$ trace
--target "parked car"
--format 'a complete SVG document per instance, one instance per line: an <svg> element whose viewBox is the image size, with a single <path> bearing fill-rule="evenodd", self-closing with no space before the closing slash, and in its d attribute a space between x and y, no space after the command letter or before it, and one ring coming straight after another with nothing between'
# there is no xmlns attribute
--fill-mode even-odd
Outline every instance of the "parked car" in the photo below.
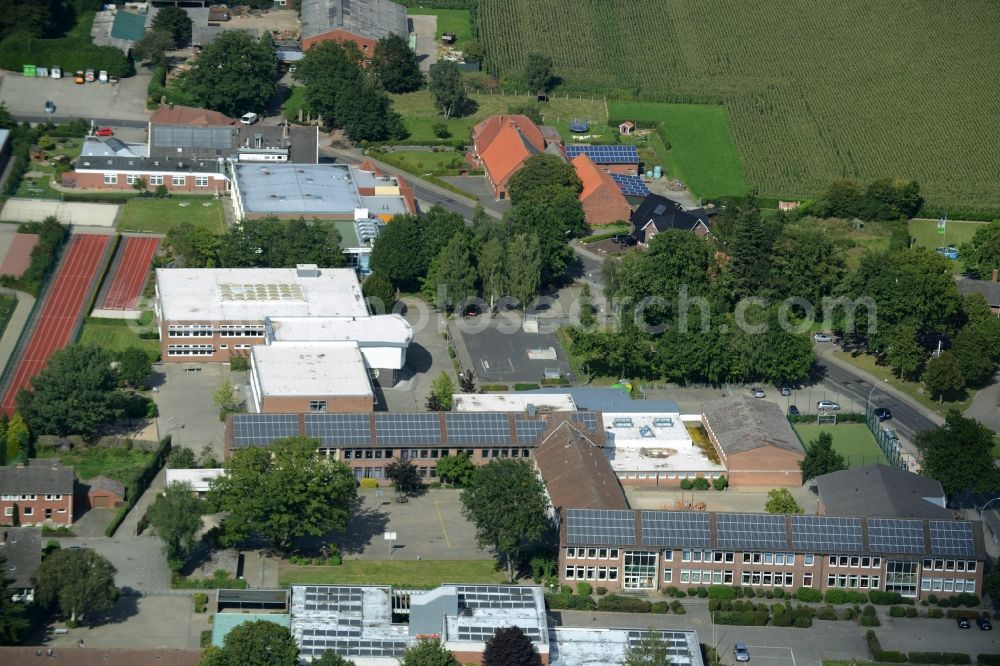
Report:
<svg viewBox="0 0 1000 666"><path fill-rule="evenodd" d="M463 317L468 318L474 318L480 316L482 313L480 306L475 304L468 304L464 309L463 313Z"/></svg>
<svg viewBox="0 0 1000 666"><path fill-rule="evenodd" d="M800 415L800 411L796 405L790 405L788 409L788 415L791 416L796 416Z"/></svg>
<svg viewBox="0 0 1000 666"><path fill-rule="evenodd" d="M790 396L792 391L791 387L784 386L780 388L780 392L781 396Z"/></svg>
<svg viewBox="0 0 1000 666"><path fill-rule="evenodd" d="M45 101L44 109L45 114L53 114L56 108L54 104L51 100Z"/></svg>
<svg viewBox="0 0 1000 666"><path fill-rule="evenodd" d="M98 77L99 82L104 83L109 83L109 76L107 70L100 70Z"/></svg>
<svg viewBox="0 0 1000 666"><path fill-rule="evenodd" d="M825 333L814 333L814 339L816 343L832 342L833 337Z"/></svg>
<svg viewBox="0 0 1000 666"><path fill-rule="evenodd" d="M961 617L957 619L957 624L960 629L969 629L971 625L968 619L969 618Z"/></svg>
<svg viewBox="0 0 1000 666"><path fill-rule="evenodd" d="M984 613L981 617L977 619L977 624L980 630L987 631L992 629L992 625L988 614Z"/></svg>
<svg viewBox="0 0 1000 666"><path fill-rule="evenodd" d="M817 402L817 409L820 411L840 411L841 408L839 404L833 401L827 400L821 400Z"/></svg>
<svg viewBox="0 0 1000 666"><path fill-rule="evenodd" d="M742 643L736 643L734 647L734 657L737 662L750 662L750 654L746 645Z"/></svg>
<svg viewBox="0 0 1000 666"><path fill-rule="evenodd" d="M110 137L114 134L112 129L108 127L103 127L95 130L95 135L99 137Z"/></svg>
<svg viewBox="0 0 1000 666"><path fill-rule="evenodd" d="M75 72L74 80L76 84L85 84L85 73L81 70Z"/></svg>
<svg viewBox="0 0 1000 666"><path fill-rule="evenodd" d="M612 241L616 244L622 245L624 247L628 247L633 246L637 244L637 240L633 236L629 234L621 234L613 236Z"/></svg>
<svg viewBox="0 0 1000 666"><path fill-rule="evenodd" d="M85 69L85 79L87 83L91 83L95 81L95 71L92 69Z"/></svg>
<svg viewBox="0 0 1000 666"><path fill-rule="evenodd" d="M254 124L259 121L259 117L257 113L249 112L241 116L240 122L245 125L250 125Z"/></svg>
<svg viewBox="0 0 1000 666"><path fill-rule="evenodd" d="M50 77L53 79L62 79L62 71L60 67L54 66L50 68Z"/></svg>
<svg viewBox="0 0 1000 666"><path fill-rule="evenodd" d="M754 398L762 398L766 397L765 391L761 388L751 388L751 392Z"/></svg>
<svg viewBox="0 0 1000 666"><path fill-rule="evenodd" d="M878 408L874 411L874 415L878 418L880 422L892 419L892 415L890 410L886 408Z"/></svg>

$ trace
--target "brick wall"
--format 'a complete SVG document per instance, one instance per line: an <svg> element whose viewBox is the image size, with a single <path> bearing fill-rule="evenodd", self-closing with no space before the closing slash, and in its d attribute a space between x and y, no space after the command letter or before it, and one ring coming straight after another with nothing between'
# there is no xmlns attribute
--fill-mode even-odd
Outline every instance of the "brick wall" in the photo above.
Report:
<svg viewBox="0 0 1000 666"><path fill-rule="evenodd" d="M265 340L264 336L240 337L223 336L219 334L218 324L207 321L186 321L182 322L160 322L160 349L162 361L167 362L180 363L228 362L233 355L249 355L249 346L257 344L263 344ZM213 325L212 336L169 336L169 325ZM171 355L169 349L170 345L209 345L213 348L211 354L203 354ZM227 322L225 324L242 324L263 326L263 321Z"/></svg>
<svg viewBox="0 0 1000 666"><path fill-rule="evenodd" d="M356 43L364 56L365 61L372 58L377 40L370 38L359 36L342 29L337 29L332 31L324 33L311 37L302 40L302 50L306 51L316 44L330 40L342 42L352 41Z"/></svg>
<svg viewBox="0 0 1000 666"><path fill-rule="evenodd" d="M58 525L73 525L73 494L61 495L32 494L12 496L4 495L0 496L0 524L11 525L17 524L22 526L41 525L47 520Z"/></svg>
<svg viewBox="0 0 1000 666"><path fill-rule="evenodd" d="M359 396L263 396L262 413L310 413L310 403L314 401L326 401L327 413L369 413L374 412L373 397Z"/></svg>
<svg viewBox="0 0 1000 666"><path fill-rule="evenodd" d="M605 225L624 220L628 221L631 213L631 209L627 202L617 189L601 188L594 191L581 202L584 211L587 224L592 225Z"/></svg>
<svg viewBox="0 0 1000 666"><path fill-rule="evenodd" d="M163 185L170 191L197 194L213 194L217 192L226 192L228 188L228 180L220 174L173 174L169 173L159 174L140 173L139 176L147 182L147 191L155 191L158 186L152 183L152 175L163 176ZM105 183L105 172L83 172L77 171L64 174L68 180L75 182L75 187L83 189L94 189L114 191L130 191L134 189L134 185L127 182L127 172L106 172L116 176L116 183ZM196 177L207 177L207 185L203 186L196 185ZM184 176L184 184L174 184L173 175Z"/></svg>
<svg viewBox="0 0 1000 666"><path fill-rule="evenodd" d="M738 487L753 486L780 487L800 487L803 483L802 475L798 463L804 458L804 454L769 446L763 446L743 452L730 455L725 462L729 472L730 485Z"/></svg>

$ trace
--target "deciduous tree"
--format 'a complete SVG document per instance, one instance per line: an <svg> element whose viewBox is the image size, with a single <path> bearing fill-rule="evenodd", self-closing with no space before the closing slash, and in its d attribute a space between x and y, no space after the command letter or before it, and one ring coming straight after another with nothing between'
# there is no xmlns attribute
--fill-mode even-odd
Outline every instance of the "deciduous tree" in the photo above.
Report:
<svg viewBox="0 0 1000 666"><path fill-rule="evenodd" d="M466 230L456 233L442 250L439 256L439 269L436 276L436 292L438 297L444 296L444 302L435 303L446 311L450 311L459 308L471 298L476 296L476 270L473 260L473 256Z"/></svg>
<svg viewBox="0 0 1000 666"><path fill-rule="evenodd" d="M118 387L119 381L118 374L111 364L113 360L108 352L95 346L75 344L54 352L46 367L31 380L31 389L19 391L16 402L31 430L37 434L51 434L60 435L77 434L91 439L105 426L116 421L123 413L123 395Z"/></svg>
<svg viewBox="0 0 1000 666"><path fill-rule="evenodd" d="M446 371L442 371L432 384L431 393L441 406L441 411L450 411L452 407L454 389L454 385L450 377Z"/></svg>
<svg viewBox="0 0 1000 666"><path fill-rule="evenodd" d="M465 452L457 455L453 456L448 455L442 456L438 461L436 472L437 476L444 481L462 487L466 486L470 482L473 473L476 467Z"/></svg>
<svg viewBox="0 0 1000 666"><path fill-rule="evenodd" d="M299 650L296 642L288 628L266 620L258 620L239 624L227 633L222 648L215 648L203 654L200 666L293 666L299 663Z"/></svg>
<svg viewBox="0 0 1000 666"><path fill-rule="evenodd" d="M544 486L528 463L518 459L500 458L477 468L462 495L463 514L475 524L477 544L493 549L499 562L505 567L508 581L513 582L522 548L538 540L550 524L546 513L549 506Z"/></svg>
<svg viewBox="0 0 1000 666"><path fill-rule="evenodd" d="M817 439L811 441L804 457L799 464L805 480L810 480L822 475L846 469L846 465L843 457L833 449L833 438L829 432L824 431L819 433Z"/></svg>
<svg viewBox="0 0 1000 666"><path fill-rule="evenodd" d="M551 56L545 53L534 51L526 54L523 77L528 87L529 94L533 94L537 92L547 91L551 88L554 77L552 72L553 60Z"/></svg>
<svg viewBox="0 0 1000 666"><path fill-rule="evenodd" d="M356 663L337 654L330 650L326 650L318 659L314 659L311 663L311 666L356 666Z"/></svg>
<svg viewBox="0 0 1000 666"><path fill-rule="evenodd" d="M327 460L317 455L318 440L304 437L277 439L271 446L238 450L227 464L227 474L212 481L210 496L214 504L229 513L223 524L225 543L232 544L244 540L254 533L258 534L274 547L287 552L296 537L308 535L319 536L345 527L356 493L354 475L344 463Z"/></svg>
<svg viewBox="0 0 1000 666"><path fill-rule="evenodd" d="M236 118L247 112L264 113L267 103L276 90L277 72L276 50L270 38L256 39L244 31L229 30L223 32L202 50L187 77L185 87L207 108L219 111Z"/></svg>
<svg viewBox="0 0 1000 666"><path fill-rule="evenodd" d="M467 95L456 63L446 60L441 60L430 66L428 88L434 100L435 106L442 114L444 118L459 117L465 114L471 105Z"/></svg>
<svg viewBox="0 0 1000 666"><path fill-rule="evenodd" d="M193 22L185 10L179 7L167 6L159 9L153 19L152 24L152 32L165 34L170 37L172 48L183 48L191 44L193 27Z"/></svg>
<svg viewBox="0 0 1000 666"><path fill-rule="evenodd" d="M56 608L61 615L68 616L73 622L93 622L100 613L110 610L117 600L119 591L114 583L115 567L101 555L90 549L68 549L51 552L41 563L36 574L36 601L44 607Z"/></svg>
<svg viewBox="0 0 1000 666"><path fill-rule="evenodd" d="M493 636L487 641L483 656L482 666L541 666L541 658L530 640L518 626L498 628Z"/></svg>
<svg viewBox="0 0 1000 666"><path fill-rule="evenodd" d="M993 456L993 436L990 430L974 419L966 418L955 408L947 413L945 425L917 434L914 442L922 455L922 475L938 480L949 497L964 491L985 492L995 489L1000 480L1000 475Z"/></svg>
<svg viewBox="0 0 1000 666"><path fill-rule="evenodd" d="M394 34L377 41L370 66L387 92L394 93L404 93L418 90L423 84L423 78L416 55L403 37Z"/></svg>
<svg viewBox="0 0 1000 666"><path fill-rule="evenodd" d="M768 497L765 508L768 513L777 514L801 514L803 511L791 494L789 490L785 488L773 489L768 492Z"/></svg>
<svg viewBox="0 0 1000 666"><path fill-rule="evenodd" d="M152 362L146 352L138 347L130 347L117 354L118 372L121 383L126 387L141 389L145 388L147 382L152 372Z"/></svg>
<svg viewBox="0 0 1000 666"><path fill-rule="evenodd" d="M419 285L420 278L425 275L428 264L421 250L421 227L415 215L400 215L393 218L392 222L385 227L373 245L370 263L373 272L386 276L397 287L405 291L414 291Z"/></svg>
<svg viewBox="0 0 1000 666"><path fill-rule="evenodd" d="M410 460L397 458L390 462L385 469L386 478L392 481L396 491L404 495L412 495L420 492L423 487L423 483L416 467Z"/></svg>
<svg viewBox="0 0 1000 666"><path fill-rule="evenodd" d="M923 380L930 390L933 397L937 397L941 403L945 396L954 396L961 392L965 384L958 361L953 353L945 351L929 362L923 376Z"/></svg>
<svg viewBox="0 0 1000 666"><path fill-rule="evenodd" d="M401 666L462 666L450 651L446 649L438 639L420 639L417 644L407 649L401 661Z"/></svg>
<svg viewBox="0 0 1000 666"><path fill-rule="evenodd" d="M508 248L506 263L506 277L507 291L522 308L527 309L538 293L541 281L542 259L537 236L529 233L521 233L514 236Z"/></svg>
<svg viewBox="0 0 1000 666"><path fill-rule="evenodd" d="M916 340L917 332L915 326L909 323L905 323L898 326L887 334L885 345L885 359L901 378L911 380L917 378L927 356L926 349Z"/></svg>
<svg viewBox="0 0 1000 666"><path fill-rule="evenodd" d="M166 52L174 49L174 41L169 32L152 30L146 33L139 41L135 43L132 49L133 56L136 60L149 62L157 66L163 66L167 63Z"/></svg>
<svg viewBox="0 0 1000 666"><path fill-rule="evenodd" d="M996 333L993 327L988 327L974 323L970 323L961 329L953 341L952 350L964 381L967 386L978 388L986 385L993 377L997 368L995 350L998 340L992 336Z"/></svg>
<svg viewBox="0 0 1000 666"><path fill-rule="evenodd" d="M389 278L381 273L371 273L362 284L362 291L368 303L369 310L377 314L382 314L391 312L396 302L396 290Z"/></svg>
<svg viewBox="0 0 1000 666"><path fill-rule="evenodd" d="M13 581L5 575L7 571L6 560L2 552L0 552L0 645L13 645L19 643L22 633L28 628L29 623L25 616L25 606L22 602L13 600L14 590L9 586Z"/></svg>
<svg viewBox="0 0 1000 666"><path fill-rule="evenodd" d="M164 550L167 557L168 564L173 571L180 571L195 545L194 535L202 525L202 503L194 494L190 484L185 482L170 485L158 496L150 507L148 513L150 524L155 532L164 542Z"/></svg>
<svg viewBox="0 0 1000 666"><path fill-rule="evenodd" d="M546 153L540 153L527 159L522 166L510 179L508 186L509 198L513 204L537 202L546 198L552 189L569 189L577 196L582 189L582 184L573 166L557 157Z"/></svg>
<svg viewBox="0 0 1000 666"><path fill-rule="evenodd" d="M770 260L770 290L784 298L793 297L804 299L815 308L815 312L822 312L822 299L832 294L835 288L841 284L846 271L845 254L835 243L825 228L817 225L794 224L785 226L775 242Z"/></svg>
<svg viewBox="0 0 1000 666"><path fill-rule="evenodd" d="M5 437L4 440L6 456L6 462L11 463L18 461L27 461L29 451L30 437L30 432L27 424L20 413L15 413L13 418L10 422L5 424L4 433Z"/></svg>
<svg viewBox="0 0 1000 666"><path fill-rule="evenodd" d="M1000 220L994 220L991 224L978 228L970 241L961 246L961 256L967 269L980 279L992 280L992 271L1000 268Z"/></svg>
<svg viewBox="0 0 1000 666"><path fill-rule="evenodd" d="M468 369L459 375L459 388L462 393L477 393L476 380L476 375L473 369Z"/></svg>
<svg viewBox="0 0 1000 666"><path fill-rule="evenodd" d="M498 237L491 237L481 244L477 259L477 265L484 298L488 301L491 312L500 297L505 293L506 286L505 261L505 252L503 242Z"/></svg>

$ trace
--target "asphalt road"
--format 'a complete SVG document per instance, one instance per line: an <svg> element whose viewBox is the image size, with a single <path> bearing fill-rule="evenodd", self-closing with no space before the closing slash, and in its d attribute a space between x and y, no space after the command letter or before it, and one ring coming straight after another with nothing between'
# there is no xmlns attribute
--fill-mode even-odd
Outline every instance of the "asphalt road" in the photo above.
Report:
<svg viewBox="0 0 1000 666"><path fill-rule="evenodd" d="M891 394L876 388L872 396L872 406L889 408L893 419L885 423L911 441L916 433L936 428L937 424L914 407ZM827 362L822 356L817 356L817 364L825 376L823 383L854 396L862 404L867 404L867 399L873 387L872 383L836 364Z"/></svg>
<svg viewBox="0 0 1000 666"><path fill-rule="evenodd" d="M12 114L12 116L17 122L43 123L47 122L58 123L66 123L76 119L81 118L81 116L68 116L41 114L35 115L28 115ZM103 126L121 127L146 128L148 123L146 121L106 118L97 118L83 117L83 119L88 121L93 120L96 125Z"/></svg>

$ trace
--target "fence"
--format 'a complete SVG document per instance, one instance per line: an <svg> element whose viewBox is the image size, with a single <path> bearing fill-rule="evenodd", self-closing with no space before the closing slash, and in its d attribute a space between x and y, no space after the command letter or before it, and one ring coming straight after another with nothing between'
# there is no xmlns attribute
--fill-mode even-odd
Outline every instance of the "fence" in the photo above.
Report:
<svg viewBox="0 0 1000 666"><path fill-rule="evenodd" d="M129 486L126 505L120 508L104 533L108 537L113 537L118 528L165 464L171 449L171 438L168 434L160 442L159 448L153 459Z"/></svg>
<svg viewBox="0 0 1000 666"><path fill-rule="evenodd" d="M906 461L899 440L888 432L880 427L880 422L877 416L875 416L873 407L869 407L866 421L868 428L875 439L876 443L882 451L888 461L889 466L909 472L909 466Z"/></svg>

